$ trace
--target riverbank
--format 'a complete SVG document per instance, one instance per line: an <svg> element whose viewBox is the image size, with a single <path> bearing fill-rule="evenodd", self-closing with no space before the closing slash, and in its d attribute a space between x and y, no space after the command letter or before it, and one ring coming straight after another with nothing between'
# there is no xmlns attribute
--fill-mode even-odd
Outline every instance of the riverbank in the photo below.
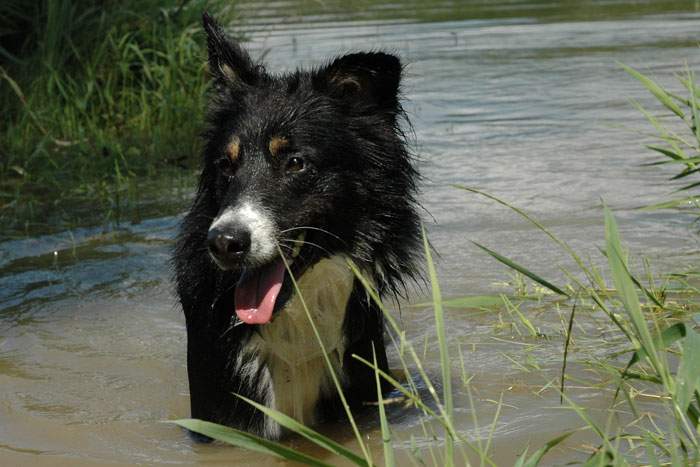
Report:
<svg viewBox="0 0 700 467"><path fill-rule="evenodd" d="M42 224L51 223L70 227L81 221L66 213L82 209L92 222L109 222L124 216L151 193L141 193L141 187L157 177L161 186L165 180L191 177L198 163L203 105L208 80L205 69L206 49L201 28L201 13L206 7L224 21L230 21L234 13L229 2L183 1L178 3L164 0L104 2L94 0L42 2L11 0L0 7L3 28L0 37L0 105L3 109L0 137L0 221L9 232L40 233ZM94 216L95 210L101 213L101 219Z"/></svg>

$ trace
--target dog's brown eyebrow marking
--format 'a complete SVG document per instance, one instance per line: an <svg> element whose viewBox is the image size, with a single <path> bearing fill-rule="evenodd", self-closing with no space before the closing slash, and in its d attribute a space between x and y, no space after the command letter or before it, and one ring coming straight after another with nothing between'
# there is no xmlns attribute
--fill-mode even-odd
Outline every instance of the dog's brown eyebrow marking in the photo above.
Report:
<svg viewBox="0 0 700 467"><path fill-rule="evenodd" d="M270 153L274 156L278 155L280 151L281 151L289 146L289 141L287 138L280 136L276 136L271 138L268 146Z"/></svg>
<svg viewBox="0 0 700 467"><path fill-rule="evenodd" d="M238 136L232 136L227 145L225 151L227 156L232 162L236 162L239 156L240 148L240 140Z"/></svg>

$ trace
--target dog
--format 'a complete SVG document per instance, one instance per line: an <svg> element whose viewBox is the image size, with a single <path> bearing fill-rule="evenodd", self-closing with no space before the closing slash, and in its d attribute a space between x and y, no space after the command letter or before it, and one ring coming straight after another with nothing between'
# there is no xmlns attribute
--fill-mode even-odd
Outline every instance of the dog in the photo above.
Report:
<svg viewBox="0 0 700 467"><path fill-rule="evenodd" d="M205 12L202 22L206 33L211 84L206 113L201 177L190 209L182 221L173 256L176 288L186 319L188 372L192 417L230 426L273 440L283 435L282 427L236 395L244 396L309 424L338 416L343 410L328 366L330 362L352 410L378 398L374 370L352 356L376 361L380 369L388 372L382 312L349 266L352 262L382 297L396 297L404 294L407 283L420 277L417 266L422 246L416 197L419 177L402 128L409 124L400 102L401 62L395 55L376 51L342 55L312 69L279 74L270 73L222 30L215 20ZM323 343L329 361L324 358L316 333Z"/></svg>

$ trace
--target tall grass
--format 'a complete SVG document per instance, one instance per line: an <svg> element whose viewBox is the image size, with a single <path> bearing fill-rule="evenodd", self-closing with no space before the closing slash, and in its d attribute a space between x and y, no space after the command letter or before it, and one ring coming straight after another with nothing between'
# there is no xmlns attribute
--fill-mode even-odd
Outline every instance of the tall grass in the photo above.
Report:
<svg viewBox="0 0 700 467"><path fill-rule="evenodd" d="M7 0L0 5L0 105L3 109L0 131L0 221L11 224L19 214L31 216L30 207L41 216L42 208L57 197L93 202L107 194L126 193L128 183L136 176L157 176L163 172L194 166L199 149L198 134L207 80L204 68L206 53L200 22L202 10L208 8L225 21L232 15L228 2L197 0L106 0Z"/></svg>
<svg viewBox="0 0 700 467"><path fill-rule="evenodd" d="M600 425L585 407L578 405L563 388L561 394L566 407L580 415L582 426L598 436L600 443L585 465L637 465L641 463L652 465L686 465L700 462L700 359L700 335L695 331L690 310L697 314L697 308L680 308L677 303L656 298L664 294L653 286L646 286L633 274L613 214L605 207L605 254L612 283L601 289L582 283L559 287L523 266L519 265L500 255L491 255L497 260L556 293L569 290L563 303L575 309L575 302L588 301L610 318L628 344L620 349L630 354L626 364L617 365L614 359L602 364L614 378L616 393L610 400L610 416L619 411L619 393L631 414L642 413L636 400L639 394L654 394L660 402L653 417L641 417L614 430ZM493 432L488 429L486 442L468 438L456 425L447 404L452 394L439 395L413 345L405 336L388 310L380 305L386 314L402 367L409 376L404 384L377 368L376 363L363 361L375 370L377 389L381 378L388 382L427 417L444 429L442 454L429 447L433 465L495 465L489 454ZM335 456L339 456L355 465L372 465L377 462L365 448L362 456L348 450L340 451L333 441L274 410L249 401L266 414L291 431L305 437ZM180 420L179 425L250 450L251 436L231 429L192 420ZM521 466L538 466L550 450L567 439L573 432L566 432L530 453L526 447L515 464ZM398 465L392 444L392 430L384 411L384 403L379 403L379 414L385 465ZM442 355L448 347L440 312L436 311L437 339ZM445 304L441 299L435 275L430 274L434 289L432 307L440 311ZM432 400L425 400L410 382L416 379L424 381ZM268 454L291 460L283 444L273 443L277 447ZM355 267L351 265L372 298L378 300L376 292ZM442 387L446 387L444 378L453 378L445 370L451 363L440 360L443 371ZM469 379L464 368L460 379L467 382L460 389L469 392ZM294 451L295 460L318 466L318 460L300 461L302 453ZM257 440L254 448L261 453L269 441ZM435 267L428 255L428 271ZM435 434L431 427L424 426L426 433ZM567 334L571 333L571 323L566 323ZM588 266L585 271L578 271L585 276L591 270ZM567 251L567 243L558 239ZM409 367L418 374L412 376ZM519 319L527 321L526 317L519 315ZM473 420L476 427L481 421Z"/></svg>
<svg viewBox="0 0 700 467"><path fill-rule="evenodd" d="M684 73L678 77L686 95L679 95L664 88L649 77L626 65L621 65L628 73L639 81L654 96L666 113L660 116L645 108L638 102L633 103L652 125L657 143L647 145L647 148L662 156L662 160L647 165L661 169L664 166L670 165L679 170L670 180L688 180L688 182L676 190L676 194L672 199L647 207L648 209L671 208L692 208L700 217L700 144L700 89L694 72L687 67ZM680 198L677 194L684 194Z"/></svg>
<svg viewBox="0 0 700 467"><path fill-rule="evenodd" d="M571 246L521 209L477 189L457 187L473 194L484 196L514 211L540 231L576 264L577 271L564 271L570 282L561 286L483 245L476 245L496 260L559 298L547 301L551 308L570 308L569 320L561 325L566 338L562 352L561 399L564 406L578 415L583 429L592 432L599 441L584 464L588 466L665 465L697 465L700 461L700 339L695 323L700 311L697 303L682 294L676 298L668 280L657 281L648 271L648 264L644 262L647 278L641 279L635 272L631 256L624 246L613 213L605 206L605 244L602 252L609 268L606 273L581 258ZM435 439L435 446L427 446L432 465L495 465L490 455L493 429L504 399L499 400L491 430L486 427L487 439L470 439L455 425L452 403L452 391L465 390L471 400L470 377L462 364L461 386L453 385L443 308L449 306L494 305L493 297L471 297L443 300L426 238L425 248L440 357L442 398L438 393L418 353L370 283L353 264L349 265L386 317L390 335L406 378L403 384L377 367L376 362L362 361L374 369L379 401L378 410L382 440L384 466L398 465L392 442L395 438L386 415L379 380L384 379L425 415L420 420L423 432ZM584 306L605 316L622 340L617 353L627 359L610 358L594 364L612 377L613 389L605 426L569 395L565 383L569 379L566 362L571 358L570 344L578 309ZM268 453L281 458L320 465L318 459L304 460L298 457L304 454L278 443L271 450L269 440L251 440L251 436L231 429L192 420L181 420L176 423L203 434L242 447ZM299 424L285 415L250 401L260 410L291 431L305 437L332 455L354 465L374 465L376 461L358 436L363 455L340 449L332 440ZM684 82L691 94L685 111L668 99L684 102L633 70L627 70L645 84L663 105L688 124L699 142L697 92L691 73ZM671 149L654 146L650 148L683 165L682 177L697 173L698 156L687 152L695 143L667 130L661 138ZM526 447L514 464L520 467L540 465L549 451L569 438L572 431L559 435L532 452ZM504 307L535 338L540 332L507 296L501 296ZM697 278L691 274L673 276L695 298L700 291L693 283ZM640 395L658 400L652 412L639 406ZM617 416L621 403L635 418L627 422ZM416 389L415 380L421 380L428 389L429 401ZM442 440L425 419L429 419L443 429ZM409 452L416 464L425 464L424 460ZM475 417L473 423L479 433L484 432ZM527 294L527 288L521 284L522 293ZM353 413L346 414L352 422Z"/></svg>

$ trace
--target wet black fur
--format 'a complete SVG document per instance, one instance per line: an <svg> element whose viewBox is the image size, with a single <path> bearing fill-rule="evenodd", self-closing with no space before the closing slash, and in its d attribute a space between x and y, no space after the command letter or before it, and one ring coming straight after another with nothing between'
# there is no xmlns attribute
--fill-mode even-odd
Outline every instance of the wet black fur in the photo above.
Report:
<svg viewBox="0 0 700 467"><path fill-rule="evenodd" d="M192 417L217 422L260 434L264 417L232 394L236 393L261 402L264 397L255 381L243 384L231 365L256 325L231 326L235 320L233 297L238 272L221 270L213 263L206 246L207 232L215 216L242 196L254 196L268 208L282 229L306 226L325 230L309 229L300 257L306 267L331 254L344 253L370 275L384 296L402 292L405 279L415 277L420 230L415 201L417 176L400 127L406 120L399 101L399 86L402 69L398 57L378 52L352 54L339 57L318 68L279 75L268 73L261 64L255 63L242 48L226 36L214 20L205 14L204 25L207 33L212 87L208 108L202 171L193 205L183 220L174 255L177 290L186 318L188 345L188 367ZM374 342L381 368L387 369L381 312L370 301L358 281L348 304L344 329L349 344L343 365L345 389L352 405L377 398L373 372L350 356L355 353L371 361ZM236 175L230 179L221 172L225 144L233 134L241 136L241 150ZM291 142L285 153L273 158L266 149L270 136L284 135ZM295 154L306 160L306 170L298 174L285 174L284 163ZM322 402L319 410L329 415L338 411L336 399Z"/></svg>

